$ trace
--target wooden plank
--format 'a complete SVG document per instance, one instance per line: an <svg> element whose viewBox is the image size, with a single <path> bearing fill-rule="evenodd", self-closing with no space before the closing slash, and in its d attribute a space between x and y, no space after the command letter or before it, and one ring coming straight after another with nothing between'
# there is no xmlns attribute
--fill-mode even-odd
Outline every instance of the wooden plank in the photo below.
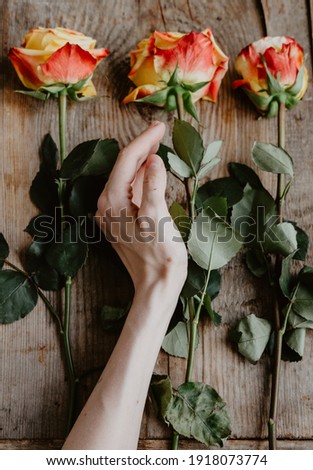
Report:
<svg viewBox="0 0 313 470"><path fill-rule="evenodd" d="M223 448L211 448L216 452L223 452L223 450L264 450L268 450L268 442L265 440L255 440L241 439L243 440L228 439ZM278 440L280 450L309 450L313 449L313 440ZM170 449L170 441L164 440L154 440L146 439L139 442L140 446L140 450L151 450L155 449L162 450L166 450ZM182 448L180 449L193 451L198 450L207 450L206 446L202 445L195 441L182 439L180 444Z"/></svg>
<svg viewBox="0 0 313 470"><path fill-rule="evenodd" d="M251 283L251 278L246 274L242 274L242 260L238 257L223 273L223 284L222 291L214 305L225 321L223 328L217 329L205 323L202 336L202 346L198 349L194 380L203 380L215 387L228 403L233 402L233 388L229 387L228 378L233 375L233 371L238 371L238 364L242 364L239 376L243 377L252 372L251 388L242 386L241 395L236 397L236 403L231 406L234 436L258 436L261 428L264 435L264 426L265 422L263 405L259 403L258 397L263 395L266 380L263 373L264 363L256 366L248 372L247 365L231 349L227 340L228 327L246 313L250 313L249 308L255 304L255 309L264 302L256 297L257 287ZM205 124L201 131L206 142L215 139L224 140L222 152L223 163L212 171L212 178L223 176L227 173L226 166L229 161L238 161L250 164L250 148L257 135L261 138L270 126L265 121L260 123L255 118L255 114L248 103L230 89L230 84L234 79L233 58L245 45L255 39L255 35L263 36L263 23L260 17L257 2L245 1L236 2L220 1L210 3L209 24L224 51L231 57L230 70L223 83L217 105L200 104L200 120ZM198 31L208 26L208 21L205 13L208 9L207 2L190 2L192 14L191 23ZM175 387L184 381L185 360L170 357L169 362L169 371ZM174 20L177 16L169 6L168 2L164 2L163 18L168 29L174 28ZM161 438L169 432L168 428L158 426L151 429L148 436ZM256 420L251 420L246 409L247 401L256 415ZM241 283L245 284L245 291L241 290ZM178 22L183 14L178 12ZM184 19L189 15L186 8ZM163 373L168 371L165 365ZM149 408L149 418L152 413ZM236 21L229 20L236 17Z"/></svg>
<svg viewBox="0 0 313 470"><path fill-rule="evenodd" d="M0 450L58 450L62 448L63 440L25 440L0 440ZM267 450L267 440L251 440L243 439L241 440L229 439L221 449L214 448L214 451L219 452L223 452L223 450ZM166 450L170 449L171 441L164 439L143 439L139 441L138 450ZM279 448L282 450L313 450L313 440L279 440ZM193 451L198 450L206 450L205 446L193 440L181 439L181 449Z"/></svg>
<svg viewBox="0 0 313 470"><path fill-rule="evenodd" d="M313 48L313 0L308 0L308 11L309 29L310 40L311 50L311 56L312 58Z"/></svg>
<svg viewBox="0 0 313 470"><path fill-rule="evenodd" d="M1 3L0 32L5 74L1 74L2 87L0 116L1 148L0 226L12 248L11 260L20 264L20 255L29 243L29 236L22 231L36 211L27 198L28 189L38 167L38 148L47 131L57 138L57 106L55 102L42 103L14 93L21 86L6 57L10 46L19 44L28 29L37 25L52 26L60 25L82 31L96 38L98 45L108 47L112 53L96 70L94 81L101 98L92 102L69 106L69 149L84 140L100 137L116 137L122 146L126 144L154 118L167 122L168 130L164 143L170 144L170 133L173 117L149 106L121 105L120 100L128 90L127 72L129 52L140 39L148 35L155 29L163 30L198 31L210 26L221 46L231 58L230 70L223 83L217 104L199 103L200 119L204 126L201 130L206 143L213 139L224 139L221 165L212 172L212 178L226 175L227 162L234 161L250 164L250 150L254 139L276 143L277 135L274 120L257 120L252 106L240 93L232 91L229 86L235 75L233 65L234 57L247 44L265 34L293 34L306 49L310 71L312 30L306 1L212 0L147 0L143 2L136 0L107 0L99 15L99 0L85 0L77 12L73 0L57 0L53 2L13 0ZM37 308L26 318L12 325L0 326L0 430L1 446L11 446L59 445L64 436L67 395L67 387L57 329L40 302ZM265 358L253 367L233 351L227 339L229 330L241 316L250 313L266 315L271 307L271 298L263 283L244 272L242 256L238 256L223 272L222 294L214 301L214 307L223 317L223 325L218 329L205 321L201 334L202 344L198 351L194 379L206 381L216 388L230 406L233 426L232 439L226 444L241 448L266 448L266 442L254 439L265 438L268 409L269 382L269 361ZM114 345L118 334L104 333L99 326L98 308L105 303L111 304L126 303L132 296L132 287L127 274L115 255L109 249L99 257L90 256L89 262L74 282L73 299L72 334L75 363L79 374L85 374L81 382L77 411L82 407ZM301 364L283 364L279 435L288 439L300 438L305 440L281 440L280 447L312 448L313 374L310 361L313 352L312 334L307 337L305 357ZM288 218L297 220L312 238L312 188L313 167L310 158L313 136L309 129L312 110L311 85L303 102L288 114L287 149L295 159L297 177L286 210ZM149 399L141 431L141 448L169 448L170 430L156 419ZM184 380L185 361L160 353L156 366L157 373L170 373L176 387ZM183 189L174 178L168 178L168 202L183 198ZM269 190L274 191L274 176L265 179ZM202 448L198 443L183 441L185 448ZM14 441L25 437L44 441ZM60 299L53 295L48 296L60 306ZM313 254L311 244L310 262Z"/></svg>

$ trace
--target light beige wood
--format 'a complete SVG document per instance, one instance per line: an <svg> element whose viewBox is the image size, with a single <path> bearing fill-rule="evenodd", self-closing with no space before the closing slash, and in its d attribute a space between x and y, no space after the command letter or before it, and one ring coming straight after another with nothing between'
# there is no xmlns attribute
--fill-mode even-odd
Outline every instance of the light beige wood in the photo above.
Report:
<svg viewBox="0 0 313 470"><path fill-rule="evenodd" d="M100 98L92 102L70 105L68 116L68 150L84 140L100 137L116 137L123 147L153 119L161 119L169 125L164 142L169 144L173 117L150 106L122 105L120 100L128 91L129 83L126 79L130 51L138 41L156 29L163 30L198 31L210 26L224 51L231 57L230 70L223 82L217 105L199 103L200 119L204 126L201 130L205 143L213 139L223 139L222 162L211 174L212 178L227 175L227 162L234 161L250 164L250 150L254 139L277 143L276 120L258 120L255 111L241 93L230 90L230 84L235 77L233 66L234 58L244 46L267 33L293 35L305 48L310 76L310 87L303 102L287 114L287 149L295 159L296 177L285 211L288 218L297 220L313 239L312 214L312 193L313 167L311 159L313 140L311 115L313 111L311 77L312 68L311 49L312 33L309 3L304 0L144 0L86 0L78 4L73 0L56 0L52 2L37 0L1 0L0 35L2 58L0 124L1 149L0 227L11 247L11 260L20 265L24 250L31 240L23 230L36 210L27 197L30 184L38 168L38 149L44 135L48 132L57 140L57 102L43 103L15 93L21 86L7 58L9 47L20 44L25 33L34 26L62 26L81 31L97 39L98 46L110 48L111 54L97 69L94 79ZM0 448L56 448L64 437L68 391L56 326L40 301L35 310L24 319L11 325L0 326ZM229 405L232 418L232 439L225 445L235 449L264 449L270 387L270 365L267 357L254 367L235 353L227 339L228 332L238 319L249 313L268 316L271 309L271 295L266 286L247 274L240 255L223 270L222 290L213 307L224 317L222 326L217 328L204 321L194 374L194 380L204 380L216 388ZM75 364L79 375L93 369L80 383L77 412L81 409L114 345L118 334L101 331L98 308L105 303L114 304L127 303L132 294L132 287L127 274L115 256L109 251L99 258L91 255L87 264L75 280L73 291L72 339ZM313 405L312 335L308 334L304 360L298 364L283 363L278 428L281 448L312 449ZM141 433L141 448L168 448L171 431L156 419L151 404L148 400ZM161 352L155 370L159 373L169 373L176 387L184 380L185 362ZM183 189L173 177L168 180L168 202L183 198ZM271 192L275 189L275 177L266 176L265 183ZM196 443L183 441L182 448L204 448ZM49 293L51 300L60 306L63 300ZM312 243L308 263L313 261Z"/></svg>

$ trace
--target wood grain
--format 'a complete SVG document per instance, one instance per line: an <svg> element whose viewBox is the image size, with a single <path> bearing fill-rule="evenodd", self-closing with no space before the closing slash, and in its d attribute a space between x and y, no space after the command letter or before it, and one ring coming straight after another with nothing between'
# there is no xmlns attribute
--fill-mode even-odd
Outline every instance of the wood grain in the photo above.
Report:
<svg viewBox="0 0 313 470"><path fill-rule="evenodd" d="M20 265L24 252L30 241L24 229L36 210L27 197L30 184L38 168L38 149L44 135L49 132L57 139L57 104L52 101L45 104L13 92L21 86L7 58L9 47L20 44L27 30L37 25L53 27L59 25L81 31L97 39L97 45L109 48L112 54L97 68L94 81L101 99L69 107L68 150L84 140L100 137L116 137L122 147L154 119L163 120L169 126L163 143L169 144L173 116L148 106L122 105L121 100L130 87L127 77L130 50L134 48L138 41L156 29L188 31L211 27L223 50L231 57L230 70L223 82L217 105L200 103L199 110L205 144L214 139L223 139L222 162L211 174L212 178L227 175L227 162L234 161L250 164L250 149L254 140L276 143L277 137L275 120L258 120L255 111L241 93L232 91L230 85L235 76L233 65L234 58L244 46L266 34L294 36L305 48L310 75L310 87L302 103L287 114L287 149L295 160L296 179L285 209L287 218L297 221L313 238L312 215L312 194L313 166L311 160L313 138L311 119L313 110L311 78L312 66L312 1L300 0L148 0L86 0L78 5L74 0L57 0L53 2L38 0L0 0L1 84L0 132L1 146L0 229L5 235L11 247L11 260ZM24 319L11 325L0 326L0 440L0 448L33 448L34 442L61 442L64 437L67 396L67 384L57 330L43 304L39 303L35 310ZM222 290L213 307L223 316L222 326L218 328L205 321L201 331L202 344L198 351L194 379L206 381L216 388L230 406L232 420L232 439L227 442L228 448L247 449L265 449L266 427L270 381L268 358L263 358L255 367L233 352L227 338L229 330L244 314L268 315L271 307L271 296L264 285L245 272L241 254L222 271ZM73 292L73 312L71 328L75 362L79 376L92 369L81 381L77 410L81 409L116 341L117 334L101 331L98 309L104 304L126 304L132 295L132 287L124 268L110 249L99 258L91 256L86 266L75 280ZM313 373L311 362L313 352L312 337L308 334L304 360L299 364L283 363L278 429L281 448L312 449ZM142 425L140 449L167 448L170 431L156 419L149 399ZM161 352L155 370L159 373L170 373L175 386L184 381L185 361ZM167 197L169 202L183 197L183 189L174 178L169 178ZM268 176L263 180L270 191L274 191L274 177ZM184 448L202 448L199 444L183 441ZM61 304L60 298L49 294L52 301ZM313 261L312 243L309 252L309 264Z"/></svg>
<svg viewBox="0 0 313 470"><path fill-rule="evenodd" d="M25 440L0 440L0 450L57 450L61 449L64 440ZM267 441L263 440L250 440L244 439L240 440L228 439L225 445L222 449L217 448L213 451L222 452L225 450L267 450ZM279 440L279 448L282 450L313 450L313 444L312 440ZM138 450L166 450L170 448L170 441L165 439L143 439L139 441ZM194 441L193 440L181 439L180 445L182 450L189 450L193 451L198 450L206 450L205 446Z"/></svg>

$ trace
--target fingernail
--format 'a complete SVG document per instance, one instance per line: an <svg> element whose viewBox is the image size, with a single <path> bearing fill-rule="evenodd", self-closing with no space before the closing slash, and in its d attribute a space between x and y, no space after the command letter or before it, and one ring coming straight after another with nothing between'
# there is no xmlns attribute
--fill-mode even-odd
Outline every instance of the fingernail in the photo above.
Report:
<svg viewBox="0 0 313 470"><path fill-rule="evenodd" d="M152 121L150 127L155 127L161 124L161 122L156 120L154 121Z"/></svg>

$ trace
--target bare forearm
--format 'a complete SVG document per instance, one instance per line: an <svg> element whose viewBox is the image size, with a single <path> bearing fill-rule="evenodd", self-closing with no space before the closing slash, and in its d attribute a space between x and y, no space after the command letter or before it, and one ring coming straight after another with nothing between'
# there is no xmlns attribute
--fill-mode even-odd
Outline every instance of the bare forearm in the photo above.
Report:
<svg viewBox="0 0 313 470"><path fill-rule="evenodd" d="M133 304L119 339L100 379L81 413L64 445L64 449L135 449L137 446L142 416L152 372L169 322L175 308L180 291L187 274L187 251L178 231L170 218L165 199L166 181L166 170L162 161L155 153L164 134L165 128L163 123L153 122L151 126L120 152L108 181L98 201L98 210L96 216L101 227L115 242L114 247L131 276L136 292ZM149 241L144 237L140 237L144 220L154 222L151 227L153 236ZM131 237L131 243L125 239L125 232ZM117 216L120 224L112 223ZM125 213L127 217L120 219L121 213Z"/></svg>
<svg viewBox="0 0 313 470"><path fill-rule="evenodd" d="M164 280L159 282L148 290L144 289L136 293L133 304L119 339L107 365L88 401L64 445L64 449L133 449L137 447L141 421L149 385L154 366L169 322L175 307L179 292L175 293L175 288L167 285Z"/></svg>

